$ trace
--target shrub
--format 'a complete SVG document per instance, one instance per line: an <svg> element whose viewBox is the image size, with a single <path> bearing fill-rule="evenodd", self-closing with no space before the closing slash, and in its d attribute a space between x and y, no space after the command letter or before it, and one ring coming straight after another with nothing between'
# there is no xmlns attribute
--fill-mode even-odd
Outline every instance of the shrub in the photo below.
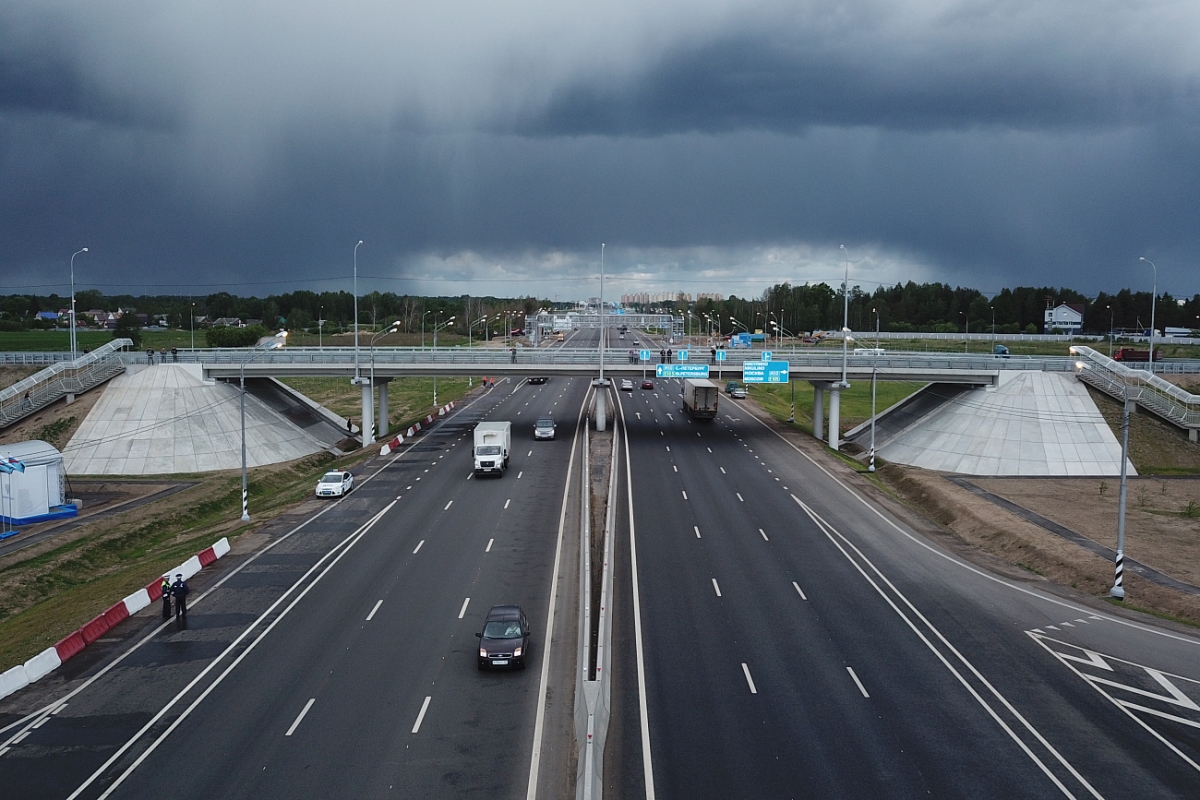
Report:
<svg viewBox="0 0 1200 800"><path fill-rule="evenodd" d="M271 335L270 331L259 325L242 328L228 327L217 327L209 329L205 335L208 347L249 347L255 345L260 338Z"/></svg>

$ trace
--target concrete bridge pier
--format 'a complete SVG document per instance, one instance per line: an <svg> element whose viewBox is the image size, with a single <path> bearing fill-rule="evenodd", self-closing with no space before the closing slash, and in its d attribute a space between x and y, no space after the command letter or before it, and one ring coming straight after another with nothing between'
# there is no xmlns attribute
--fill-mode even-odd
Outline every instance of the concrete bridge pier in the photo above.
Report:
<svg viewBox="0 0 1200 800"><path fill-rule="evenodd" d="M824 439L824 415L825 391L833 385L829 382L825 381L809 381L814 388L813 423L813 432L815 437L819 440Z"/></svg>
<svg viewBox="0 0 1200 800"><path fill-rule="evenodd" d="M378 396L379 400L378 405L379 412L378 417L378 438L386 438L389 427L388 386L392 378L376 378L375 380L378 385Z"/></svg>
<svg viewBox="0 0 1200 800"><path fill-rule="evenodd" d="M834 450L840 450L840 394L843 389L848 388L848 384L839 383L832 384L830 388L828 439L828 446Z"/></svg>
<svg viewBox="0 0 1200 800"><path fill-rule="evenodd" d="M351 381L360 385L362 394L361 407L362 407L361 438L363 446L376 442L374 417L373 388L371 379L360 377Z"/></svg>

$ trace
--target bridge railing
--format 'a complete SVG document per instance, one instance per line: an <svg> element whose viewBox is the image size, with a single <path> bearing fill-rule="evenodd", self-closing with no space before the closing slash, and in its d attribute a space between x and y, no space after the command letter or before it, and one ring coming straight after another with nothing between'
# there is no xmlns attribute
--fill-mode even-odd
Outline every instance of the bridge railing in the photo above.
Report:
<svg viewBox="0 0 1200 800"><path fill-rule="evenodd" d="M512 350L489 347L463 348L377 347L373 351L360 347L357 364L368 369L372 361L377 365L477 365L481 366L518 365L599 365L598 348L517 348L515 357ZM846 364L858 372L876 365L881 369L946 370L988 370L1008 369L1067 372L1074 370L1074 357L1038 356L1016 356L1008 358L979 354L951 354L896 352L878 356L849 354ZM255 365L317 365L348 366L357 363L353 347L322 348L286 347L271 351L256 351ZM812 349L772 350L774 360L785 360L799 367L840 368L843 362L842 353ZM680 359L678 350L673 350L672 363L708 364L739 370L743 361L761 361L761 351L726 349L724 362L716 362L708 348L691 348L687 362ZM239 365L251 350L235 348L179 350L178 362L212 365ZM644 365L649 369L661 361L659 350L652 350L649 361L640 361L640 348L633 348L635 361L631 361L628 349L607 348L604 352L604 366ZM129 364L144 361L146 356L127 352L124 357Z"/></svg>
<svg viewBox="0 0 1200 800"><path fill-rule="evenodd" d="M103 382L124 371L125 365L121 357L121 349L132 345L132 340L122 338L113 340L74 360L58 361L50 366L0 391L0 427L4 427L69 394L79 394Z"/></svg>
<svg viewBox="0 0 1200 800"><path fill-rule="evenodd" d="M1181 388L1146 370L1130 368L1086 346L1077 346L1072 349L1076 358L1080 379L1117 398L1126 397L1185 428L1200 428L1200 395L1192 394ZM1156 363L1154 368L1158 371L1162 364Z"/></svg>

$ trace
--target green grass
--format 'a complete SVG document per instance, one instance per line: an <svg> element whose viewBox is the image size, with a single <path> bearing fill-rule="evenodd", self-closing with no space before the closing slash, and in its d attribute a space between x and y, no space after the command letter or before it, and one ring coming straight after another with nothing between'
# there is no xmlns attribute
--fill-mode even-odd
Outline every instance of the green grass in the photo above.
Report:
<svg viewBox="0 0 1200 800"><path fill-rule="evenodd" d="M56 642L117 601L227 534L231 539L248 528L240 523L240 475L228 474L216 476L177 476L200 479L203 483L175 496L159 513L143 516L132 523L120 516L95 522L93 530L86 536L42 554L0 569L0 580L6 589L0 601L0 666L19 663ZM369 449L336 461L329 453L319 453L278 469L251 472L249 504L258 524L310 495L316 479L334 463L343 466L371 455Z"/></svg>
<svg viewBox="0 0 1200 800"><path fill-rule="evenodd" d="M871 381L853 382L849 390L843 391L840 406L840 429L846 431L870 418L871 406ZM780 420L789 419L791 404L791 388L787 385L756 384L748 386L748 392L762 408ZM926 384L919 382L899 382L877 381L876 402L877 411L881 412L918 390ZM814 390L808 381L792 381L795 392L795 425L811 434Z"/></svg>
<svg viewBox="0 0 1200 800"><path fill-rule="evenodd" d="M468 390L468 378L441 378L437 380L437 406L433 405L433 378L419 377L400 377L391 381L388 392L390 429L394 431L422 419L437 408L464 396ZM346 378L288 378L281 378L281 381L341 416L360 421L362 412L361 388L352 386Z"/></svg>

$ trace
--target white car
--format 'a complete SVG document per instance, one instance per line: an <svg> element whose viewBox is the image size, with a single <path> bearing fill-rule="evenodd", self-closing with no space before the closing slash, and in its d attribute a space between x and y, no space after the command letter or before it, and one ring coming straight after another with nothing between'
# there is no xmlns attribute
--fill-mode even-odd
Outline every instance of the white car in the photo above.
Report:
<svg viewBox="0 0 1200 800"><path fill-rule="evenodd" d="M627 379L622 379L620 386L621 391L633 391L633 384L631 380Z"/></svg>
<svg viewBox="0 0 1200 800"><path fill-rule="evenodd" d="M319 497L340 497L350 492L353 486L353 475L347 471L330 471L321 477L317 485L315 493Z"/></svg>

